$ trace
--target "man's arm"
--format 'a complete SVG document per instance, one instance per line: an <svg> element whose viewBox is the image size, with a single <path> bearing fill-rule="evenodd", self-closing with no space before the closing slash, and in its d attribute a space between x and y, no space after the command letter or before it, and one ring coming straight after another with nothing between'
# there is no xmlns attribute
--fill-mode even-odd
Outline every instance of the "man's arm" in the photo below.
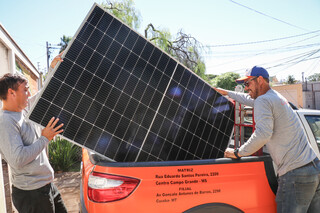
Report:
<svg viewBox="0 0 320 213"><path fill-rule="evenodd" d="M217 91L219 93L224 96L227 96L228 94L228 90L223 89L214 87L212 88Z"/></svg>
<svg viewBox="0 0 320 213"><path fill-rule="evenodd" d="M5 121L7 123L1 122L0 127L1 125L0 132L1 138L0 149L5 159L11 167L17 169L21 168L35 159L48 143L50 141L46 137L42 136L36 141L28 146L24 146L20 133L19 128L17 123Z"/></svg>
<svg viewBox="0 0 320 213"><path fill-rule="evenodd" d="M243 93L231 91L229 91L228 94L228 96L241 104L242 104L253 107L254 106L254 102L255 100L250 97L247 93Z"/></svg>
<svg viewBox="0 0 320 213"><path fill-rule="evenodd" d="M64 51L63 51L53 59L50 65L50 68L53 69L54 69L56 65L58 62L62 62L63 60L61 57Z"/></svg>
<svg viewBox="0 0 320 213"><path fill-rule="evenodd" d="M237 159L239 157L235 156L235 149L231 148L227 148L224 153L224 157L229 158ZM241 157L243 157L239 154L238 152L238 156Z"/></svg>
<svg viewBox="0 0 320 213"><path fill-rule="evenodd" d="M248 94L244 93L236 92L219 88L214 87L212 88L221 94L221 95L226 96L228 95L231 99L233 99L238 102L242 104L244 104L248 106L252 106L253 108L254 103L254 99L251 98Z"/></svg>
<svg viewBox="0 0 320 213"><path fill-rule="evenodd" d="M8 161L9 165L17 169L21 168L35 159L41 152L46 146L53 137L63 131L61 128L63 124L58 125L60 126L55 127L59 119L52 118L48 123L48 124L42 131L41 137L31 144L27 146L25 146L22 140L19 125L13 121L7 120L2 120L0 124L1 128L0 129L1 141L0 145L0 149L4 156L7 161Z"/></svg>
<svg viewBox="0 0 320 213"><path fill-rule="evenodd" d="M239 157L246 156L248 156L254 153L264 146L270 139L272 137L273 131L273 116L270 108L269 107L267 102L259 100L255 103L256 108L255 106L254 116L256 120L256 125L255 127L256 129L246 143L242 145L239 149L238 154ZM234 153L234 149L232 148L227 148L224 153L224 157L232 158L236 159L237 158Z"/></svg>
<svg viewBox="0 0 320 213"><path fill-rule="evenodd" d="M242 145L239 149L239 153L243 156L247 156L252 154L257 151L265 145L271 138L273 134L274 122L273 114L270 106L268 102L264 99L259 99L255 101L254 110L254 116L256 125L255 126L255 130L251 136L246 143Z"/></svg>
<svg viewBox="0 0 320 213"><path fill-rule="evenodd" d="M221 95L226 96L228 95L231 98L242 104L243 104L254 107L254 99L252 99L249 95L244 93L240 93L223 89L214 87L212 88L221 94ZM235 150L232 148L228 148L225 150L224 157L226 157L236 159L238 158L234 153ZM237 153L239 157L243 157L242 156L239 152ZM246 147L242 147L242 150L246 150ZM256 149L259 150L259 149L260 148ZM253 151L252 153L254 153ZM250 155L249 153L248 155Z"/></svg>

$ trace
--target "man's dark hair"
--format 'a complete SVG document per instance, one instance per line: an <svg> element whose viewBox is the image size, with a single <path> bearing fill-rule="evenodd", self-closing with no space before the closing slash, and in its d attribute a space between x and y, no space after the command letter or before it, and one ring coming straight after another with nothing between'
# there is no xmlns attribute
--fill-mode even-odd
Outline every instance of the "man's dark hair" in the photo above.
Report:
<svg viewBox="0 0 320 213"><path fill-rule="evenodd" d="M0 100L6 100L8 91L10 89L17 91L17 90L21 83L28 82L28 80L23 76L18 74L14 74L8 73L0 77Z"/></svg>

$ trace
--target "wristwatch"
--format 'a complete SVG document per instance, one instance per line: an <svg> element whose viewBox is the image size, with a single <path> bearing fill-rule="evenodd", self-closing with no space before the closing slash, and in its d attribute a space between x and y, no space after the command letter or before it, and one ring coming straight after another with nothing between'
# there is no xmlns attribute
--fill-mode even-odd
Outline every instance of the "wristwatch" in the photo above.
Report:
<svg viewBox="0 0 320 213"><path fill-rule="evenodd" d="M234 154L237 158L238 159L242 158L238 155L239 149L240 148L236 148L234 151Z"/></svg>

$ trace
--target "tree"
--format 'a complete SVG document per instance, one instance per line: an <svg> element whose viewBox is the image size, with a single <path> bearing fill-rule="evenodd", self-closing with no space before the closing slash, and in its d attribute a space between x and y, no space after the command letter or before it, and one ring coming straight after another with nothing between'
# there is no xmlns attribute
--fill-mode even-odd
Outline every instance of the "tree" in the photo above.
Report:
<svg viewBox="0 0 320 213"><path fill-rule="evenodd" d="M63 35L63 37L59 39L62 41L58 44L61 46L59 53L60 53L66 49L68 45L68 44L72 39L72 37L71 36L67 36Z"/></svg>
<svg viewBox="0 0 320 213"><path fill-rule="evenodd" d="M211 74L206 74L208 80L210 81L217 77L219 75Z"/></svg>
<svg viewBox="0 0 320 213"><path fill-rule="evenodd" d="M287 79L286 83L289 84L295 84L297 82L294 77L293 75L289 75L287 78Z"/></svg>
<svg viewBox="0 0 320 213"><path fill-rule="evenodd" d="M320 81L320 73L316 73L312 75L307 78L309 81Z"/></svg>
<svg viewBox="0 0 320 213"><path fill-rule="evenodd" d="M177 34L176 38L173 39L168 29L161 30L157 29L150 23L145 29L145 37L152 42L157 46L172 56L184 65L189 68L199 76L205 80L209 80L205 74L206 67L204 62L201 56L201 54L204 49L203 45L190 35L186 34L180 30ZM133 0L124 0L120 2L112 1L108 1L105 3L101 3L101 6L132 28L137 29L139 28L141 20L140 12L134 8ZM61 43L65 48L71 39L72 38L64 36L61 39Z"/></svg>
<svg viewBox="0 0 320 213"><path fill-rule="evenodd" d="M133 0L123 0L119 2L119 1L112 0L110 1L106 1L106 3L101 3L101 6L128 25L129 26L137 30L140 26L141 20L140 12L139 11L135 9Z"/></svg>
<svg viewBox="0 0 320 213"><path fill-rule="evenodd" d="M161 29L163 30L156 29L151 23L144 29L145 35L143 35L157 46L163 50L168 53L170 52L170 48L169 48L172 38L171 34L168 29Z"/></svg>
<svg viewBox="0 0 320 213"><path fill-rule="evenodd" d="M197 74L197 75L205 80L209 80L205 74L206 67L201 56L201 52L204 51L203 45L199 42L192 36L185 33L181 30L178 32L176 38L172 40L172 37L169 31L165 29L163 30L157 29L150 23L145 30L145 37L183 64Z"/></svg>
<svg viewBox="0 0 320 213"><path fill-rule="evenodd" d="M134 8L134 2L131 0L124 0L120 2L110 1L105 2L107 3L101 3L101 6L107 10L112 14L124 22L129 26L134 29L138 29L140 26L141 21L140 12ZM61 45L60 53L64 50L65 50L68 44L72 39L72 37L63 35L63 36L59 45Z"/></svg>
<svg viewBox="0 0 320 213"><path fill-rule="evenodd" d="M209 82L215 87L218 87L229 90L234 90L237 84L235 81L236 79L240 78L240 75L236 73L231 72L227 72L227 73L222 74L218 76Z"/></svg>

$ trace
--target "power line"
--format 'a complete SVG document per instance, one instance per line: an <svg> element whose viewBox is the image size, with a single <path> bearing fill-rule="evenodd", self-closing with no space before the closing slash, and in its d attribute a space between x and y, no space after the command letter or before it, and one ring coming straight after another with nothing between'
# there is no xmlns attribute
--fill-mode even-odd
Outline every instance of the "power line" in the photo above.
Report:
<svg viewBox="0 0 320 213"><path fill-rule="evenodd" d="M225 44L215 45L204 45L204 47L209 47L207 48L216 47L221 47L234 46L251 45L255 44L260 43L272 42L282 40L293 38L315 33L320 32L320 30L316 30L311 32L300 34L292 36L290 36L279 38L272 39L266 40L256 41L240 43ZM318 34L317 36L319 36Z"/></svg>
<svg viewBox="0 0 320 213"><path fill-rule="evenodd" d="M232 0L228 0L231 2L245 8L253 11L257 13L272 19L280 22L293 27L306 31L310 31L306 29L292 24L287 22L274 17L261 12L249 7L239 3Z"/></svg>
<svg viewBox="0 0 320 213"><path fill-rule="evenodd" d="M291 59L279 64L272 66L266 68L272 68L281 66L288 65L292 66L304 61L308 60L309 58L320 51L320 49L316 50L315 50L305 53L299 55L294 58ZM290 58L289 56L288 59Z"/></svg>
<svg viewBox="0 0 320 213"><path fill-rule="evenodd" d="M281 72L285 70L289 67L291 67L298 64L299 63L303 62L320 58L320 56L316 56L311 58L311 56L315 55L316 53L320 52L320 49L316 49L318 50L307 51L309 52L302 53L288 57L283 58L275 61L263 63L264 64L259 64L260 66L264 65L265 68L269 70L273 68L281 67L284 66L288 66L282 70L281 70L274 74L278 74ZM248 67L244 68L241 68L232 70L224 71L224 73L227 72L233 72L237 73L244 72L247 68ZM269 64L276 64L271 66L272 65L266 66Z"/></svg>
<svg viewBox="0 0 320 213"><path fill-rule="evenodd" d="M278 64L274 65L275 66L265 67L268 69L276 68L278 67L287 66L282 70L279 71L275 74L278 74L290 67L294 66L302 62L304 62L312 59L316 59L320 57L320 56L315 56L317 57L309 58L320 51L320 49L317 50L312 52L308 54L306 54L300 57L295 58L291 60Z"/></svg>
<svg viewBox="0 0 320 213"><path fill-rule="evenodd" d="M312 65L311 64L307 70L306 69L305 76L308 77L309 77L311 72L314 70L316 70L316 66L317 68L320 64L320 60L316 60Z"/></svg>
<svg viewBox="0 0 320 213"><path fill-rule="evenodd" d="M276 48L269 49L269 50L256 53L252 54L248 56L247 54L247 56L236 59L233 58L233 59L226 62L224 62L214 66L215 67L221 66L227 64L233 63L237 61L241 61L261 55L268 53L266 52L279 53L279 51L277 51L282 49L280 48L289 48L290 45L296 44L313 38L318 36L320 35L315 35L317 36L314 36L301 40ZM305 48L309 48L309 45L305 45ZM244 55L239 55L242 56Z"/></svg>
<svg viewBox="0 0 320 213"><path fill-rule="evenodd" d="M251 57L259 55L268 53L269 52L273 53L290 52L305 49L310 48L316 46L320 46L320 43L313 43L311 44L310 44L295 46L290 47L291 44L279 47L271 48L267 49L247 50L224 51L218 52L213 52L210 54L205 54L204 57L223 57L237 57L246 56Z"/></svg>
<svg viewBox="0 0 320 213"><path fill-rule="evenodd" d="M298 64L299 63L312 60L317 59L319 59L320 57L320 56L316 56L311 58L306 58L300 61L294 63L284 64L279 64L279 66L267 67L267 69L268 69L271 70L269 69L280 67L285 66L287 66L283 68L275 73L275 75L278 74L282 73L282 72L287 70L289 68Z"/></svg>

